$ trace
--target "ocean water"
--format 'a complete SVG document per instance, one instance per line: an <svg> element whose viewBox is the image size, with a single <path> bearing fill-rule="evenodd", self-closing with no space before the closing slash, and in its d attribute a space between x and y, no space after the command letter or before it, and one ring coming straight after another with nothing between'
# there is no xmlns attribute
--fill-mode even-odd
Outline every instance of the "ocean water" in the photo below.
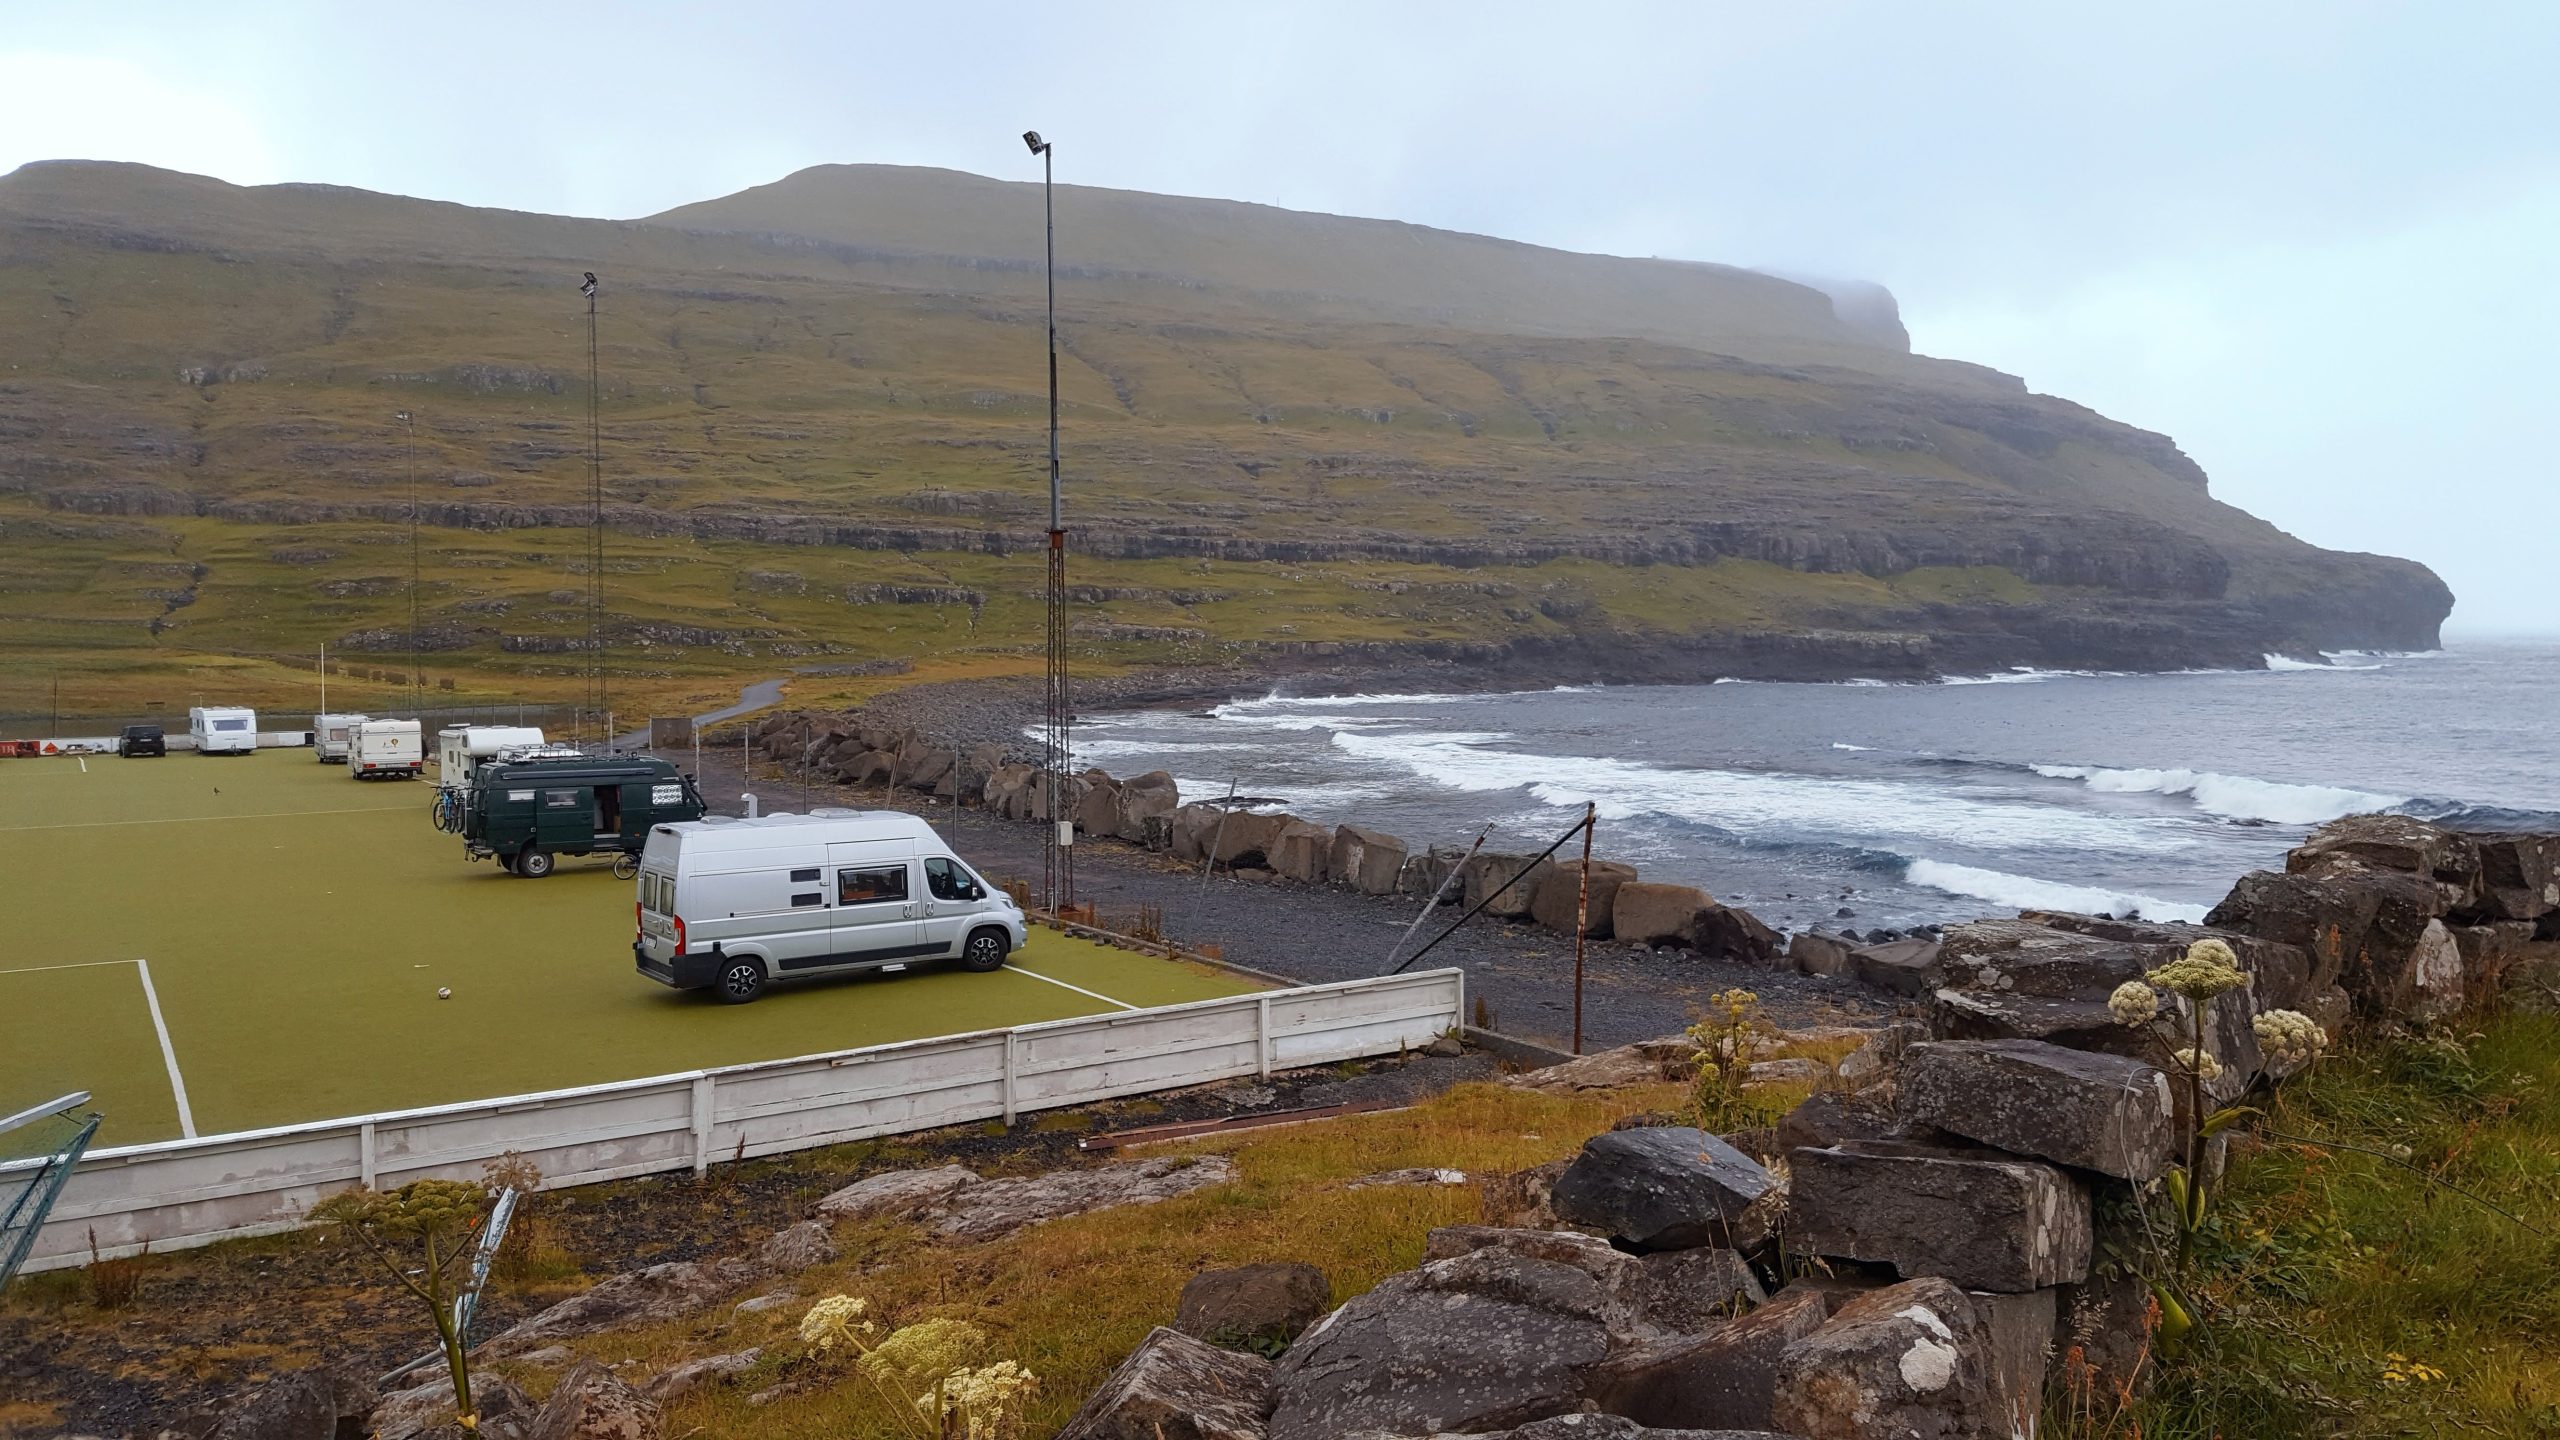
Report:
<svg viewBox="0 0 2560 1440"><path fill-rule="evenodd" d="M1781 927L1875 930L2051 907L2198 920L2245 871L2275 866L2314 824L2352 812L2389 809L2476 825L2512 812L2560 812L2560 644L2474 642L2420 655L2338 653L2319 665L2273 659L2269 670L2136 675L2021 671L1931 684L1722 682L1711 686L1595 688L1473 695L1252 696L1198 711L1123 712L1080 720L1074 759L1122 775L1171 770L1188 800L1237 792L1322 823L1361 823L1419 843L1464 844L1490 825L1489 849L1535 852L1597 804L1596 856L1635 863L1648 878L1697 884Z"/></svg>

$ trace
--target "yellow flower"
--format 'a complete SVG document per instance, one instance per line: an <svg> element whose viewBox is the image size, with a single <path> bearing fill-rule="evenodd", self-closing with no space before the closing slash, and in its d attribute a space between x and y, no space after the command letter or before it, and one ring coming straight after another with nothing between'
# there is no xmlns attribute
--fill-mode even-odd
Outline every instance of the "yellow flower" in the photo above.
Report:
<svg viewBox="0 0 2560 1440"><path fill-rule="evenodd" d="M2443 1370L2420 1361L2412 1360L2397 1352L2388 1352L2382 1370L2381 1378L2388 1384L2398 1385L2412 1382L2421 1383L2436 1383L2446 1378Z"/></svg>
<svg viewBox="0 0 2560 1440"><path fill-rule="evenodd" d="M2238 967L2236 956L2227 943L2217 939L2205 939L2192 944L2182 957L2149 972L2147 978L2152 985L2201 1003L2247 983L2247 976Z"/></svg>
<svg viewBox="0 0 2560 1440"><path fill-rule="evenodd" d="M2128 1026L2139 1026L2155 1020L2159 1010L2158 994L2142 981L2135 980L2119 985L2109 998L2108 1007L2116 1022Z"/></svg>
<svg viewBox="0 0 2560 1440"><path fill-rule="evenodd" d="M867 1299L843 1294L835 1294L820 1299L803 1316L799 1331L802 1341L822 1351L839 1344L858 1344L857 1336L870 1333L875 1326L866 1317Z"/></svg>

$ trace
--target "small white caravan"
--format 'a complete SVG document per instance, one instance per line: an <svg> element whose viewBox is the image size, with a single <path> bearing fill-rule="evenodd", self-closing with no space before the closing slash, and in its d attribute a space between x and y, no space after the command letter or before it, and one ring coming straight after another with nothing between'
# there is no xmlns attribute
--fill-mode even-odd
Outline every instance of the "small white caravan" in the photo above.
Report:
<svg viewBox="0 0 2560 1440"><path fill-rule="evenodd" d="M955 958L966 971L992 972L1029 939L1026 917L1013 901L958 858L923 819L899 812L822 809L807 813L678 822L652 826L640 863L634 958L640 974L676 989L711 989L724 1003L752 1002L772 980L844 974L921 961Z"/></svg>
<svg viewBox="0 0 2560 1440"><path fill-rule="evenodd" d="M257 747L257 727L255 712L247 707L191 707L189 714L189 732L195 747L202 754L252 754Z"/></svg>
<svg viewBox="0 0 2560 1440"><path fill-rule="evenodd" d="M447 726L438 732L437 764L439 785L445 789L468 790L474 766L499 757L500 752L519 747L544 745L546 739L541 728L521 726Z"/></svg>
<svg viewBox="0 0 2560 1440"><path fill-rule="evenodd" d="M350 776L362 780L393 778L415 779L423 769L422 726L416 720L370 719L355 727L349 763Z"/></svg>
<svg viewBox="0 0 2560 1440"><path fill-rule="evenodd" d="M313 747L318 761L322 763L347 763L352 750L355 730L371 717L362 714L324 713L313 716Z"/></svg>

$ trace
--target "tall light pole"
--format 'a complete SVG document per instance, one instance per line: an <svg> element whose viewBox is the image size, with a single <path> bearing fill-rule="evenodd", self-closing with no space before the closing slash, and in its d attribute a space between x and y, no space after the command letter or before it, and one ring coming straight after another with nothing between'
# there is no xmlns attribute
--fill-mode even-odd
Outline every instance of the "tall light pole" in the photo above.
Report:
<svg viewBox="0 0 2560 1440"><path fill-rule="evenodd" d="M1043 159L1049 410L1048 461L1050 520L1048 532L1047 638L1045 717L1045 796L1049 827L1044 840L1043 907L1058 910L1074 904L1072 786L1069 774L1072 714L1067 675L1066 568L1065 533L1062 526L1057 325L1055 307L1054 146L1032 130L1022 136L1030 151Z"/></svg>
<svg viewBox="0 0 2560 1440"><path fill-rule="evenodd" d="M411 412L404 410L394 416L404 427L404 458L408 474L409 500L409 543L411 564L409 642L409 666L414 711L423 712L423 679L420 669L420 598L421 576L420 545L420 504L414 450L414 420Z"/></svg>
<svg viewBox="0 0 2560 1440"><path fill-rule="evenodd" d="M600 378L597 323L598 280L594 272L583 272L581 291L587 301L587 332L590 366L589 388L591 523L589 555L591 585L588 644L591 668L591 704L608 753L613 742L608 721L609 701L604 665L604 527L600 427Z"/></svg>

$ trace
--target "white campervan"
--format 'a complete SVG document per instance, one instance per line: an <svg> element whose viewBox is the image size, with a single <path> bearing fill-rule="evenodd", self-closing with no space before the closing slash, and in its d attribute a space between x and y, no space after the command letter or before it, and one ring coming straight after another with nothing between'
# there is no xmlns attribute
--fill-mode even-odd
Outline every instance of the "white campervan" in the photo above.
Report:
<svg viewBox="0 0 2560 1440"><path fill-rule="evenodd" d="M347 763L352 750L355 729L371 717L360 714L325 713L313 716L313 746L318 760L323 763Z"/></svg>
<svg viewBox="0 0 2560 1440"><path fill-rule="evenodd" d="M189 731L195 747L202 754L252 754L257 746L256 716L252 709L237 707L195 707L190 709Z"/></svg>
<svg viewBox="0 0 2560 1440"><path fill-rule="evenodd" d="M392 778L415 779L423 769L422 726L417 720L370 719L355 727L349 761L350 777L362 780Z"/></svg>
<svg viewBox="0 0 2560 1440"><path fill-rule="evenodd" d="M541 728L520 726L447 726L438 733L437 765L439 786L447 789L468 790L475 765L496 758L503 749L543 745L546 739Z"/></svg>
<svg viewBox="0 0 2560 1440"><path fill-rule="evenodd" d="M1026 917L1013 901L958 858L924 820L901 812L821 809L805 814L775 814L746 819L712 818L654 826L648 836L637 883L636 966L643 975L676 989L712 989L724 1003L755 1000L771 980L842 974L918 961L956 958L967 971L995 971L1029 939Z"/></svg>

